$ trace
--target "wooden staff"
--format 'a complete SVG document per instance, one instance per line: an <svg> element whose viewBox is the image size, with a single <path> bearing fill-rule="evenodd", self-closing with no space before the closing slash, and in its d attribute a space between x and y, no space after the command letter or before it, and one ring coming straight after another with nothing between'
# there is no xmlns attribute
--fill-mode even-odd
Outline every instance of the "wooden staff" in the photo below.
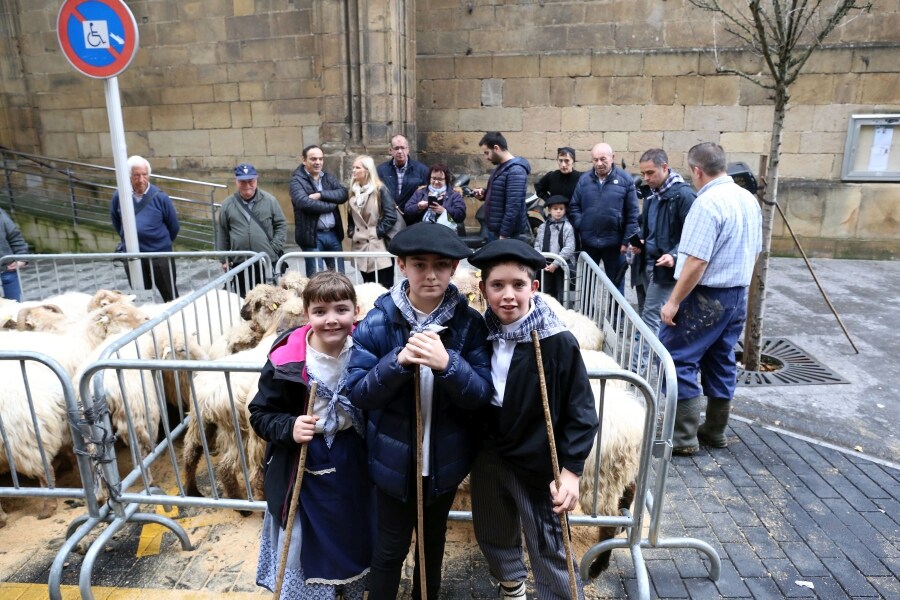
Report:
<svg viewBox="0 0 900 600"><path fill-rule="evenodd" d="M424 540L424 502L422 482L423 458L423 429L421 405L420 374L420 367L415 364L414 380L416 431L417 438L416 453L416 470L415 474L417 509L417 531L416 540L418 555L420 590L420 599L427 600L427 594Z"/></svg>
<svg viewBox="0 0 900 600"><path fill-rule="evenodd" d="M534 329L531 333L537 364L541 396L549 444L554 477L557 492L560 488L560 473L551 414L550 410L539 335ZM566 552L566 558L569 577L571 600L577 600L577 588L567 515L567 511L563 511L559 516L563 540Z"/></svg>
<svg viewBox="0 0 900 600"><path fill-rule="evenodd" d="M286 569L287 560L295 517L307 457L308 443L303 443L301 446L294 487L291 498L287 522L285 526L285 532L282 553L276 578L276 583L273 597L276 600L280 599L283 582ZM317 387L317 382L313 381L310 388L308 405L306 415L312 416L314 409Z"/></svg>

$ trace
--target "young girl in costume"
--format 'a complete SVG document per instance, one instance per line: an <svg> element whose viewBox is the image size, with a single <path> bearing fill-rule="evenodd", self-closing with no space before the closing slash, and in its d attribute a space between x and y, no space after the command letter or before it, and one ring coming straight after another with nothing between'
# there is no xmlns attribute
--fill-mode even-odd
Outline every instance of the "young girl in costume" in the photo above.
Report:
<svg viewBox="0 0 900 600"><path fill-rule="evenodd" d="M304 475L288 551L288 558L281 599L302 600L361 600L366 587L372 550L372 490L367 469L362 415L343 394L344 374L352 343L350 336L358 312L353 284L342 274L326 270L311 277L302 295L309 324L284 333L274 343L260 377L258 393L249 406L251 424L255 432L268 442L265 460L265 492L267 503L260 545L256 584L274 591L301 446L308 443ZM306 415L311 382L318 384L312 417Z"/></svg>

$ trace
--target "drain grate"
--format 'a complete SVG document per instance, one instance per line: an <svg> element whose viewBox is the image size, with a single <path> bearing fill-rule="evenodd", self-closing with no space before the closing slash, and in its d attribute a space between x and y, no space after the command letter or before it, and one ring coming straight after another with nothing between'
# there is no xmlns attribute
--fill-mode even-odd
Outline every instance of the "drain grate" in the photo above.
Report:
<svg viewBox="0 0 900 600"><path fill-rule="evenodd" d="M782 367L777 370L765 372L744 370L739 367L737 373L737 385L748 387L775 385L802 385L845 384L849 382L833 371L820 363L792 342L784 338L764 339L761 354L771 362L779 363ZM743 342L739 341L735 348L735 352L740 356L743 351Z"/></svg>

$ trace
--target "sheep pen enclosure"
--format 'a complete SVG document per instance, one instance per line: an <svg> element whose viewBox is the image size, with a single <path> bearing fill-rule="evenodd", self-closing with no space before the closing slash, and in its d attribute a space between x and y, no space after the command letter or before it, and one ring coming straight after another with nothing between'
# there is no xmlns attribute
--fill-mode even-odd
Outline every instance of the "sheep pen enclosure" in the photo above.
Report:
<svg viewBox="0 0 900 600"><path fill-rule="evenodd" d="M179 259L201 264L189 272L179 264L179 285L189 280L191 292L163 305L149 292L143 292L151 301L140 305L148 320L107 337L83 355L69 381L77 407L69 410L72 441L82 469L82 488L64 496L60 490L14 485L0 488L0 496L56 496L85 498L89 514L73 521L50 575L50 595L58 598L61 564L76 545L104 523L109 523L90 545L81 568L81 593L89 593L92 567L105 542L129 522L155 522L172 530L185 548L191 547L187 534L175 521L155 512L156 507L191 507L258 512L266 508L261 493L263 445L249 427L245 405L255 396L257 379L276 331L301 323L302 309L297 300L302 278L289 269L280 287L260 286L243 301L229 289L238 278L253 278L255 264L266 260L262 255L242 256L242 262L223 274L219 255L179 254ZM575 527L600 529L601 541L588 546L579 564L583 578L596 577L613 548L628 548L634 562L641 598L649 598L649 582L641 547L684 547L699 550L710 560L710 578L718 578L719 557L709 544L693 538L664 539L658 536L675 415L675 368L666 351L592 260L583 253L578 259L576 285L568 297L575 314L563 319L577 334L591 328L603 333L586 339L602 341L602 347L582 349L596 397L601 426L582 481L579 513L569 519ZM101 287L126 288L123 269L115 263L122 255L35 255L29 259L40 275L31 287L23 281L24 296L32 301L75 291L94 293ZM461 489L451 520L469 521L466 489ZM72 279L59 275L75 262L83 274ZM163 472L172 478L171 485L159 486ZM13 354L0 356L11 360L34 359ZM330 255L353 260L349 252ZM613 537L623 527L626 537Z"/></svg>

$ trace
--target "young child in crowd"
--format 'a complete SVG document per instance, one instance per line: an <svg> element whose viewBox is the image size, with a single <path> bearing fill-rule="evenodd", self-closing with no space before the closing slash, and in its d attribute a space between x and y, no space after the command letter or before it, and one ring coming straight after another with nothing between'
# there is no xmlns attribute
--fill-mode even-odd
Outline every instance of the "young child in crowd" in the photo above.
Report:
<svg viewBox="0 0 900 600"><path fill-rule="evenodd" d="M375 306L358 325L348 369L351 403L367 412L367 442L371 478L376 487L376 539L369 580L369 600L396 600L403 562L409 550L417 519L416 477L421 477L424 497L424 530L416 535L424 545L427 597L434 600L439 597L447 518L458 485L469 472L478 445L477 415L490 401L490 348L483 320L450 281L460 259L470 256L470 250L451 229L435 223L417 223L396 234L388 249L397 256L404 279L375 301ZM423 428L422 473L416 472L417 442L414 375L418 371ZM418 555L417 551L412 598L420 599Z"/></svg>
<svg viewBox="0 0 900 600"><path fill-rule="evenodd" d="M566 212L569 201L567 197L559 195L549 196L545 203L548 213L548 218L537 230L534 243L534 247L537 251L558 254L569 265L570 271L574 268L574 257L576 245L575 231L572 225L566 217ZM555 258L543 267L543 283L541 291L563 302L565 281L562 262Z"/></svg>
<svg viewBox="0 0 900 600"><path fill-rule="evenodd" d="M495 391L486 416L486 438L471 473L472 508L475 534L493 577L500 581L500 598L525 598L526 571L520 530L524 530L538 597L543 600L571 598L565 551L558 514L573 509L577 502L580 477L599 425L590 384L576 339L540 297L535 295L539 283L534 274L546 264L543 255L523 242L509 239L491 242L474 254L468 262L481 269L480 287L488 303L485 319L492 345L491 375ZM531 333L538 332L561 477L559 490L555 484L538 377L537 363ZM583 596L582 583L578 580L579 597Z"/></svg>
<svg viewBox="0 0 900 600"><path fill-rule="evenodd" d="M267 441L264 487L267 504L262 530L256 583L272 591L275 586L301 445L308 444L306 465L290 542L282 598L313 600L337 598L361 600L366 587L373 542L373 494L367 471L363 415L343 396L345 369L353 343L350 336L358 312L354 287L344 274L326 270L312 276L301 296L309 323L284 333L274 343L260 377L258 393L249 405L250 423L257 434ZM311 382L318 382L312 417L306 415Z"/></svg>

